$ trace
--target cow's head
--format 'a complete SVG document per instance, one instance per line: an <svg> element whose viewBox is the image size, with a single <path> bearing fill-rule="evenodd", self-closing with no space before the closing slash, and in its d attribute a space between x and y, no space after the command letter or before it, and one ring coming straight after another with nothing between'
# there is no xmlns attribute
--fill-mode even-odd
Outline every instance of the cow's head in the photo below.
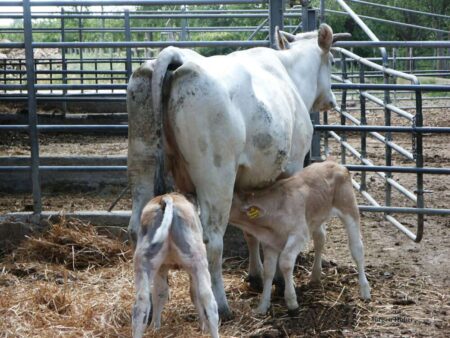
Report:
<svg viewBox="0 0 450 338"><path fill-rule="evenodd" d="M292 48L296 46L303 48L311 48L307 46L303 47L303 44L316 40L318 44L313 48L319 51L320 64L318 68L317 80L316 93L312 107L312 111L318 111L332 109L336 104L336 99L331 89L331 73L334 62L333 56L330 51L333 43L339 39L345 38L352 35L346 33L334 34L330 26L326 24L321 24L318 31L298 34L296 35L281 31L276 28L276 44L279 49L284 50ZM301 62L309 62L308 60L300 61ZM317 55L313 57L317 59Z"/></svg>

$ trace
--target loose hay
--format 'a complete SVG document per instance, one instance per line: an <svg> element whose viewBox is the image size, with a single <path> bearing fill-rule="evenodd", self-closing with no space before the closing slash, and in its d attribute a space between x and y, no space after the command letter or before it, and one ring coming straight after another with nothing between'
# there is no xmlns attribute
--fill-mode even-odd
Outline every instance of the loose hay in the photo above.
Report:
<svg viewBox="0 0 450 338"><path fill-rule="evenodd" d="M130 248L121 242L98 234L93 226L77 221L63 220L52 226L48 232L28 238L16 251L1 261L0 280L0 337L129 337L131 333L131 309L134 298L134 290ZM358 299L357 273L352 266L341 266L332 261L324 260L324 273L322 285L308 285L308 274L312 265L313 253L300 256L296 270L297 292L300 308L297 314L288 316L283 298L274 296L273 303L268 315L261 317L253 315L252 310L257 304L259 295L249 290L244 280L247 261L238 257L227 259L224 265L224 277L227 296L234 315L234 320L220 324L220 335L226 337L288 337L388 336L398 335L444 337L448 331L449 307L446 291L434 287L427 276L410 276L390 270L389 266L367 267L368 277L372 286L373 302L366 303ZM196 311L189 298L189 278L184 271L171 271L169 277L170 299L163 312L162 329L156 333L149 329L146 337L201 337Z"/></svg>
<svg viewBox="0 0 450 338"><path fill-rule="evenodd" d="M81 270L94 267L107 266L111 266L122 260L127 260L131 258L131 249L118 241L99 234L91 224L86 224L78 220L61 218L58 222L54 223L50 226L50 230L41 235L30 237L16 250L13 259L19 261L34 261L61 264L67 268L73 270Z"/></svg>

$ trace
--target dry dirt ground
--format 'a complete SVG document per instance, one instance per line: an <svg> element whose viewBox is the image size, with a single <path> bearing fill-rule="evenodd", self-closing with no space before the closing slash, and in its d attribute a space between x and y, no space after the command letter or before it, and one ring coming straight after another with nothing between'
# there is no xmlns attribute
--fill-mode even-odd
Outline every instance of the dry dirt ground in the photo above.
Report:
<svg viewBox="0 0 450 338"><path fill-rule="evenodd" d="M394 337L450 337L449 260L450 219L443 216L426 216L424 238L420 244L414 243L378 214L364 213L361 220L365 246L368 278L372 288L372 302L359 301L356 272L348 250L346 236L338 220L329 221L322 287L314 287L308 284L308 276L312 263L312 252L308 251L300 257L295 273L300 311L294 318L287 315L282 298L276 298L269 314L264 317L255 317L250 310L257 304L258 295L249 290L245 282L247 260L240 257L231 257L224 261L224 275L227 295L235 315L233 320L222 324L220 330L222 336L291 337L339 337L343 336ZM22 262L10 253L1 260L0 283L1 300L0 305L0 337L48 337L53 336L76 337L124 337L130 335L130 317L133 292L133 278L129 253L110 264L80 269L71 265L76 259L60 264L34 257L21 256ZM188 295L188 278L182 271L176 271L171 274L172 296L163 315L163 327L159 333L148 332L148 336L167 337L199 336L197 317ZM126 155L126 136L41 136L41 155L94 154L99 149L111 155ZM43 194L44 210L105 210L116 195L93 193ZM425 166L450 168L450 135L424 135ZM425 175L425 188L432 192L425 195L426 206L437 208L448 208L450 203L450 177L441 175ZM31 197L25 194L15 195L0 194L0 213L25 210L31 203ZM25 135L16 134L14 138L2 139L0 143L0 156L29 154ZM425 126L450 126L449 109L430 109L425 111ZM367 174L368 190L382 204L384 197L384 182L374 174ZM384 164L384 145L368 139L369 157L377 164ZM395 180L414 190L415 176L410 174L394 174ZM406 226L415 231L416 215L396 215ZM393 140L411 150L411 136L395 134ZM393 206L414 206L407 199L393 192ZM382 112L374 112L368 117L371 123L382 124ZM125 196L115 209L129 209L131 204L129 196ZM339 145L330 140L330 155L338 158ZM359 134L347 134L349 144L359 146ZM393 162L403 165L412 165L395 154ZM359 203L368 205L362 196L358 194ZM348 163L358 163L347 156ZM353 173L358 182L361 174ZM20 330L15 327L18 322L22 323ZM336 121L336 116L330 116L331 122ZM401 121L393 120L399 125L403 125ZM130 250L125 246L123 252Z"/></svg>

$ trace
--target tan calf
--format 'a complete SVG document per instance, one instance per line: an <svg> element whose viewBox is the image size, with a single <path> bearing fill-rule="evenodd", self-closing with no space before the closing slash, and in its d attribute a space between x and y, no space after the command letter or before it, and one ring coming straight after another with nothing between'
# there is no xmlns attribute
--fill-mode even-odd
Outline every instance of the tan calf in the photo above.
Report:
<svg viewBox="0 0 450 338"><path fill-rule="evenodd" d="M292 310L298 307L293 278L293 271L296 259L301 250L306 248L311 234L314 242L315 256L311 277L312 281L320 281L321 271L321 256L325 241L325 230L324 223L330 216L337 215L345 225L348 235L350 251L358 269L360 289L360 294L363 299L370 299L370 288L364 270L364 254L360 231L360 219L355 196L353 191L350 174L346 168L330 161L314 164L289 178L280 180L264 190L248 191L244 193L235 193L230 214L230 223L236 226L260 240L264 251L264 285L262 297L256 312L265 313L270 305L271 287L276 268L277 260L279 255L279 267L285 282L285 298L288 309Z"/></svg>
<svg viewBox="0 0 450 338"><path fill-rule="evenodd" d="M195 208L184 196L174 193L153 198L144 208L141 218L141 224L137 237L137 243L134 258L136 297L132 316L133 338L139 338L143 336L151 309L153 303L153 312L151 325L156 328L160 328L161 312L163 307L168 298L168 288L167 279L168 269L182 267L189 273L191 284L191 298L195 305L199 314L203 331L207 326L213 338L218 336L218 311L216 302L211 289L211 281L206 254L206 250L203 241L201 224Z"/></svg>

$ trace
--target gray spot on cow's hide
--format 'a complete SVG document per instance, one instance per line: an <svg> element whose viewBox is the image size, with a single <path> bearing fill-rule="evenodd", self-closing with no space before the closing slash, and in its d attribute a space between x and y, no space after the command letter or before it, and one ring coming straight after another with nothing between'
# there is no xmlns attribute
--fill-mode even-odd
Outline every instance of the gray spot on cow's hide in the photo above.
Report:
<svg viewBox="0 0 450 338"><path fill-rule="evenodd" d="M186 255L190 255L191 253L191 249L189 244L186 239L186 233L185 226L183 218L179 216L175 209L174 211L173 219L172 224L170 232L171 230L171 235L174 242L179 249Z"/></svg>
<svg viewBox="0 0 450 338"><path fill-rule="evenodd" d="M270 125L272 121L272 115L268 112L267 108L263 103L259 103L257 107L257 111L256 118L259 120L263 121L266 125Z"/></svg>
<svg viewBox="0 0 450 338"><path fill-rule="evenodd" d="M221 167L221 163L222 159L220 155L216 154L214 154L214 165L219 168Z"/></svg>
<svg viewBox="0 0 450 338"><path fill-rule="evenodd" d="M208 145L206 141L202 139L200 139L198 140L199 148L202 154L205 154L208 147Z"/></svg>
<svg viewBox="0 0 450 338"><path fill-rule="evenodd" d="M253 142L254 146L262 150L269 148L272 144L273 140L271 135L267 133L259 133L253 137Z"/></svg>
<svg viewBox="0 0 450 338"><path fill-rule="evenodd" d="M288 156L287 152L284 150L278 150L277 155L275 162L276 165L280 167L282 167L286 160L287 160Z"/></svg>

